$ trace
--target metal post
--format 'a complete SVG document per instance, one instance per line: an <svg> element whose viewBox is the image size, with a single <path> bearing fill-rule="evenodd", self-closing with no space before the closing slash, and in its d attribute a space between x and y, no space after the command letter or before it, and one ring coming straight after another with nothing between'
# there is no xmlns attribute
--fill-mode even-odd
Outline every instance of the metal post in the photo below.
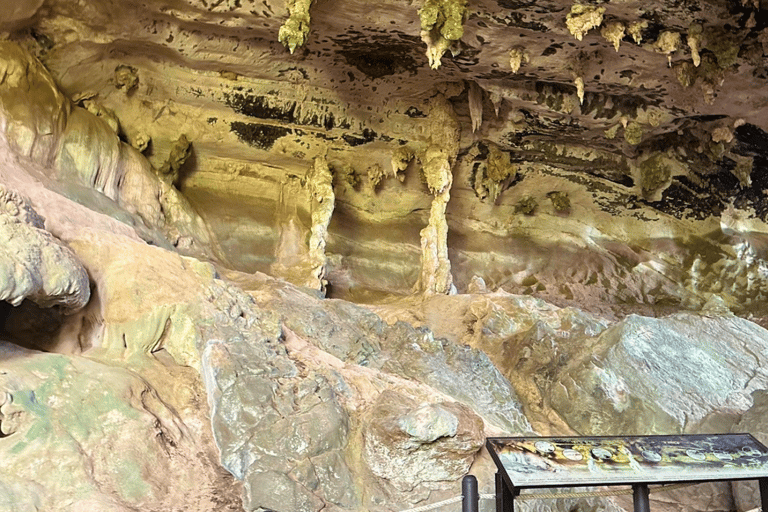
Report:
<svg viewBox="0 0 768 512"><path fill-rule="evenodd" d="M761 478L758 480L760 493L761 502L761 506L763 511L768 511L768 478Z"/></svg>
<svg viewBox="0 0 768 512"><path fill-rule="evenodd" d="M647 484L643 483L633 485L633 496L634 512L650 512L649 499L649 490Z"/></svg>
<svg viewBox="0 0 768 512"><path fill-rule="evenodd" d="M478 483L476 477L472 475L466 475L462 481L462 512L479 512L479 502Z"/></svg>
<svg viewBox="0 0 768 512"><path fill-rule="evenodd" d="M514 490L508 488L504 481L501 473L497 472L495 476L496 504L496 508L497 512L514 512L514 497L515 495Z"/></svg>

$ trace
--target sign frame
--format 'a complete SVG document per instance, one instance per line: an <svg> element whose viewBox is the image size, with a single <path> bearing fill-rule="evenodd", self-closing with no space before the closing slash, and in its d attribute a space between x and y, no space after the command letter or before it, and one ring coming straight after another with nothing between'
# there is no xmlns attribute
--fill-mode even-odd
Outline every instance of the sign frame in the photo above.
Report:
<svg viewBox="0 0 768 512"><path fill-rule="evenodd" d="M635 512L649 512L648 484L660 484L758 480L763 510L768 510L768 449L749 433L732 434L613 436L491 437L486 439L486 447L497 467L496 480L497 512L514 512L514 497L523 489L600 486L633 486ZM547 468L543 466L525 466L526 460L521 461L523 469L512 477L508 472L499 452L505 448L519 457L527 457L547 463L558 458L566 465L552 463L558 466L559 478L549 482L535 471L547 476ZM614 460L626 456L634 461L634 468L627 466L607 471L588 471L581 467L589 462L593 468L596 462L588 461L571 463L577 476L568 481L566 457L579 461L588 456L601 464L600 458L612 455ZM690 447L705 445L711 450L715 443L728 443L751 447L749 452L741 452L736 458L749 463L744 470L735 462L722 462L723 467L730 467L730 472L724 477L718 466L718 459L725 460L725 452L704 452ZM658 470L654 475L653 466L663 458L656 452L664 452L666 471ZM698 463L700 471L693 471L693 477L677 476L688 466L695 468ZM637 452L642 446L652 446L646 461ZM649 472L641 471L634 458L647 463ZM619 448L602 453L600 446ZM608 467L619 466L605 458ZM585 453L589 446L599 446ZM681 450L684 456L675 457ZM722 459L713 455L724 454Z"/></svg>

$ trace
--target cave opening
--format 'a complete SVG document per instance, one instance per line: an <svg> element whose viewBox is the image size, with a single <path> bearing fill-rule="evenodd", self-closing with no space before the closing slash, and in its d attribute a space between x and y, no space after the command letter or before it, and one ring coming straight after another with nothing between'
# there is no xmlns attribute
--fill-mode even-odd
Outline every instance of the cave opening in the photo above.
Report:
<svg viewBox="0 0 768 512"><path fill-rule="evenodd" d="M0 340L28 349L46 352L58 352L57 348L60 333L66 317L58 307L43 308L26 298L17 307L6 301L0 301Z"/></svg>

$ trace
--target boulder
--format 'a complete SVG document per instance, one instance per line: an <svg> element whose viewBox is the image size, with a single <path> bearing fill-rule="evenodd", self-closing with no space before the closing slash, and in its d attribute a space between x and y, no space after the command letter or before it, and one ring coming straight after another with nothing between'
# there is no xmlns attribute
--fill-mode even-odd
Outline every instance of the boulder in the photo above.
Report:
<svg viewBox="0 0 768 512"><path fill-rule="evenodd" d="M742 433L751 433L760 443L768 444L768 391L764 390L752 392L753 406L742 415L740 420L733 428L733 432ZM732 482L735 510L742 512L748 511L761 506L760 492L756 481Z"/></svg>
<svg viewBox="0 0 768 512"><path fill-rule="evenodd" d="M484 444L483 421L468 407L459 403L419 403L408 397L392 391L384 391L365 415L363 458L373 473L386 479L402 492L412 491L417 484L425 482L456 481L466 474L476 454Z"/></svg>

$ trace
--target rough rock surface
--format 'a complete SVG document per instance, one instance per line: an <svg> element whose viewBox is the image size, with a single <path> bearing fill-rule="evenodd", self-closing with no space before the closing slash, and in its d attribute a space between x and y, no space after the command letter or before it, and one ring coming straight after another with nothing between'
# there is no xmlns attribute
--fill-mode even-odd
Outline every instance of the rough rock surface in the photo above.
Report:
<svg viewBox="0 0 768 512"><path fill-rule="evenodd" d="M135 510L237 510L226 495L226 476L201 455L198 440L176 411L163 400L155 388L133 371L80 357L27 351L0 340L0 355L4 364L0 384L3 391L0 409L0 448L5 462L0 470L0 509L5 510L97 511L124 512Z"/></svg>
<svg viewBox="0 0 768 512"><path fill-rule="evenodd" d="M752 394L753 404L751 408L743 414L737 424L733 425L733 432L748 432L755 436L758 441L764 444L768 441L768 424L766 424L766 411L768 408L768 393L763 389ZM760 493L756 482L733 482L735 505L739 510L749 510L761 506Z"/></svg>
<svg viewBox="0 0 768 512"><path fill-rule="evenodd" d="M28 159L38 164L61 192L106 213L131 218L132 223L141 225L148 239L192 253L201 255L218 254L218 249L204 222L178 191L155 175L149 162L131 147L120 141L113 127L88 111L74 105L59 90L53 79L39 61L14 43L0 40L0 134L10 150L20 158Z"/></svg>
<svg viewBox="0 0 768 512"><path fill-rule="evenodd" d="M182 133L192 142L193 153L180 170L179 187L210 224L232 265L241 271L268 271L296 246L281 244L282 225L292 225L304 251L313 225L306 178L315 157L326 156L330 168L357 179L335 181L336 203L326 237L327 279L331 296L367 300L391 293L405 294L432 275L423 266L440 270L435 289L464 291L474 275L482 276L491 289L534 294L552 301L629 308L647 315L659 304L699 308L714 294L722 294L733 309L758 315L767 288L760 261L765 230L764 183L765 107L749 91L764 87L766 11L760 2L622 2L607 6L552 0L545 2L378 2L374 8L357 0L329 3L258 0L251 3L180 0L149 6L134 0L121 3L121 17L114 18L110 2L96 1L83 5L51 1L33 17L33 5L22 13L30 27L8 35L40 58L70 100L92 103L103 119L114 117L125 140L152 140L144 155L159 170ZM430 126L430 103L443 94L458 121L457 150L442 143L430 149L448 155L453 185L437 198L423 174L432 175L426 152L435 131ZM478 174L496 157L492 147L507 156L517 172L478 180ZM727 210L731 204L739 217L754 220L753 229L729 231ZM403 147L419 154L405 169L391 167ZM562 209L550 198L568 196L571 208ZM378 186L360 186L361 175ZM563 258L548 259L555 246Z"/></svg>
<svg viewBox="0 0 768 512"><path fill-rule="evenodd" d="M622 432L646 434L691 432L709 414L714 412L742 414L752 406L751 391L768 388L768 377L764 355L768 346L768 331L750 322L731 315L678 313L669 317L657 319L630 316L602 333L589 348L589 356L573 360L558 373L551 394L551 404L573 428L583 434L616 435Z"/></svg>
<svg viewBox="0 0 768 512"><path fill-rule="evenodd" d="M526 433L530 427L521 412L513 389L482 353L434 338L427 329L417 330L404 323L389 326L363 307L337 300L321 300L290 285L267 277L230 273L224 276L249 292L220 282L214 294L219 312L202 337L203 368L209 393L215 432L225 466L246 483L246 503L282 510L317 510L326 505L357 511L361 505L372 510L386 510L427 499L431 492L449 490L457 478L466 471L482 445L485 417L490 431ZM454 424L453 428L418 417L421 410ZM410 468L409 476L394 477L405 467ZM442 433L428 442L430 429ZM274 495L272 487L282 489Z"/></svg>
<svg viewBox="0 0 768 512"><path fill-rule="evenodd" d="M0 250L0 299L17 307L26 298L42 307L61 306L64 310L75 311L85 306L90 298L89 280L85 270L76 257L68 248L44 229L43 220L24 198L0 184L0 237L4 242Z"/></svg>
<svg viewBox="0 0 768 512"><path fill-rule="evenodd" d="M373 473L389 481L402 491L411 491L417 482L454 481L466 474L476 454L483 445L484 441L482 420L467 407L460 404L428 403L419 404L405 396L390 392L381 393L364 420L367 426L364 435L363 457Z"/></svg>

